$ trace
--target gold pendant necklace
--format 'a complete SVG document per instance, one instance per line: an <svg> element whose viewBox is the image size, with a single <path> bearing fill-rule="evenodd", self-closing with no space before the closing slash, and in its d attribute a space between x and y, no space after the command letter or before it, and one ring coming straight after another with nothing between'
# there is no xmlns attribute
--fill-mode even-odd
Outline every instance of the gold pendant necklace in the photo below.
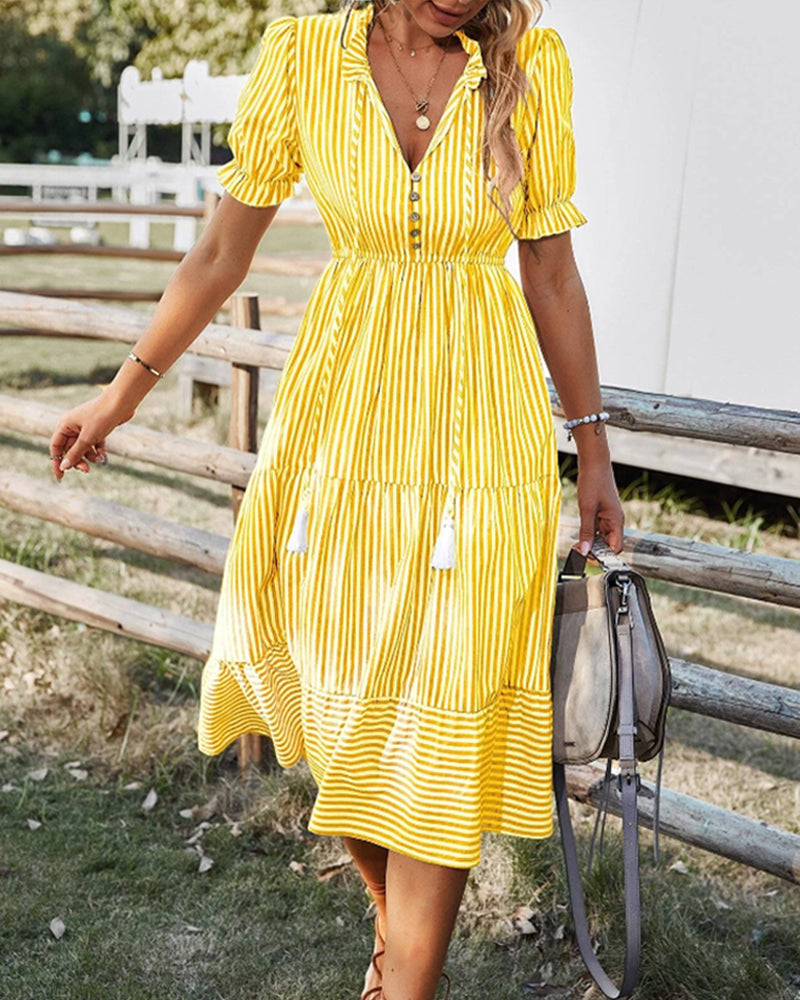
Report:
<svg viewBox="0 0 800 1000"><path fill-rule="evenodd" d="M442 65L447 50L442 49L442 55L425 94L422 99L417 98L409 82L405 76L392 49L387 31L379 16L378 18L382 31L387 40L387 47L400 77L414 100L415 108L418 113L415 123L417 128L422 131L427 131L431 126L430 118L425 113L429 106L429 96Z"/></svg>

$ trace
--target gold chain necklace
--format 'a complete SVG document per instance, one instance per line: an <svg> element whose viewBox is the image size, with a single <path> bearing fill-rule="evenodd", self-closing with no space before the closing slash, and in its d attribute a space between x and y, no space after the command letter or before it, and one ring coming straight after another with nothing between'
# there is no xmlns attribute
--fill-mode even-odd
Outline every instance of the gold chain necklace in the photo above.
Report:
<svg viewBox="0 0 800 1000"><path fill-rule="evenodd" d="M391 46L388 41L388 35L382 21L378 18L383 33L387 40L387 47L400 77L411 95L418 113L415 123L418 129L425 131L430 128L431 122L426 113L429 106L429 96L442 65L446 52L444 48L434 75L428 85L426 92L422 99L417 99L413 89L403 73Z"/></svg>
<svg viewBox="0 0 800 1000"><path fill-rule="evenodd" d="M430 43L421 47L411 48L408 50L411 57L415 57L417 53L435 47L437 43L433 41ZM387 32L384 27L384 31L387 41L390 42L394 41L397 46L399 51L402 52L406 50L405 46L394 38L394 36Z"/></svg>

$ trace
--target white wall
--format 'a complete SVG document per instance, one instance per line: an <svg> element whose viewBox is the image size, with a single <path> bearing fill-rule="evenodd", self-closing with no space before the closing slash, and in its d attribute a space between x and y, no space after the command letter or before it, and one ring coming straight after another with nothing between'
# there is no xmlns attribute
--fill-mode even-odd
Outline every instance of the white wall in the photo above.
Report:
<svg viewBox="0 0 800 1000"><path fill-rule="evenodd" d="M776 408L800 409L800 328L797 290L800 280L800 61L797 57L800 8L793 0L691 0L552 0L541 23L557 27L567 45L575 79L574 115L579 177L575 200L590 222L574 233L574 243L592 307L604 383Z"/></svg>

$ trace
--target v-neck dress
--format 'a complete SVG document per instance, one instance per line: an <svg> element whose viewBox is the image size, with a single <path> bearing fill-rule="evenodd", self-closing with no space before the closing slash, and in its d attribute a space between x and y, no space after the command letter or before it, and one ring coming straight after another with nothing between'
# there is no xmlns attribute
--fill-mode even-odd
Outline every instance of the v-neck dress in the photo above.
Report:
<svg viewBox="0 0 800 1000"><path fill-rule="evenodd" d="M552 719L549 674L560 486L553 421L536 332L522 290L504 262L514 236L490 197L482 170L483 105L479 86L487 74L477 41L456 32L469 57L418 166L410 171L366 57L370 5L354 12L279 18L268 26L228 136L234 158L218 172L223 187L245 205L268 206L288 198L302 173L327 229L333 254L312 293L276 389L271 412L227 555L211 652L202 675L197 745L211 756L245 732L268 734L284 768L305 757L318 789L307 827L314 833L360 837L427 862L466 868L479 863L482 831L545 838L553 829L551 790ZM523 240L563 232L586 221L571 200L575 182L571 117L572 75L563 43L555 30L533 27L521 39L516 56L532 87L511 118L524 155L525 175L513 193L511 221Z"/></svg>

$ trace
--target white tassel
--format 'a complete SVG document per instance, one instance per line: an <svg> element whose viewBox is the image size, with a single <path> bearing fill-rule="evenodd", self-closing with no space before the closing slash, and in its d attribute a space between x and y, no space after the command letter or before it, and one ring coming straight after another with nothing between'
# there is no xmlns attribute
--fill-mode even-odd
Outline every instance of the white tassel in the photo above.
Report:
<svg viewBox="0 0 800 1000"><path fill-rule="evenodd" d="M435 545L431 566L435 569L450 569L455 567L455 523L452 517L444 516L442 526Z"/></svg>
<svg viewBox="0 0 800 1000"><path fill-rule="evenodd" d="M287 550L292 552L305 553L307 550L307 526L309 514L309 510L305 507L300 507L297 514L291 535L287 544Z"/></svg>

